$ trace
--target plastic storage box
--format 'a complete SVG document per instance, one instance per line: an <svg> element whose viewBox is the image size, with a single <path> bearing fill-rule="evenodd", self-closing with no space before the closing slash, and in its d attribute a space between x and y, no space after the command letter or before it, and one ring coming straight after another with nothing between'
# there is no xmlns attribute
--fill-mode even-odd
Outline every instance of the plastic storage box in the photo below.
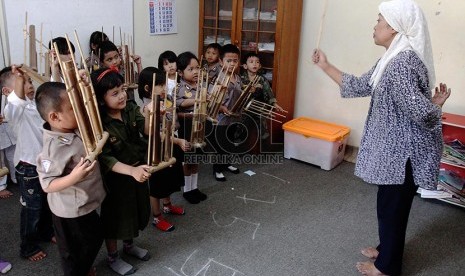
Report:
<svg viewBox="0 0 465 276"><path fill-rule="evenodd" d="M288 159L292 158L320 166L323 170L331 170L343 161L347 140L350 133L350 128L306 117L300 117L287 122L283 125L284 133L284 157Z"/></svg>

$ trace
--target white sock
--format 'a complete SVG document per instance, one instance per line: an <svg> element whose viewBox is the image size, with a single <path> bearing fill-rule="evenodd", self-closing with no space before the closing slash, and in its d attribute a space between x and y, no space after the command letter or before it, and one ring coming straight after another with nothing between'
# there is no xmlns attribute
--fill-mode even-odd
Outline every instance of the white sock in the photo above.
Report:
<svg viewBox="0 0 465 276"><path fill-rule="evenodd" d="M192 190L192 175L188 175L190 176L184 176L185 182L184 188L184 192L188 192Z"/></svg>
<svg viewBox="0 0 465 276"><path fill-rule="evenodd" d="M192 182L191 186L192 190L194 190L198 188L197 184L198 178L198 173L193 174L190 176L192 176L192 180L191 184Z"/></svg>

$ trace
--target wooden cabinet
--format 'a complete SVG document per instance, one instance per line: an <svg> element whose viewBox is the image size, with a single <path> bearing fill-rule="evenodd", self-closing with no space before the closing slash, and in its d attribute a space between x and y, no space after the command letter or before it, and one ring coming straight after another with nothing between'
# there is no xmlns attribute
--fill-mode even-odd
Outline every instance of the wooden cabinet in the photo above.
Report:
<svg viewBox="0 0 465 276"><path fill-rule="evenodd" d="M216 42L222 45L230 43L234 44L240 48L242 57L249 51L257 52L260 58L264 75L271 81L273 90L279 104L289 112L286 121L291 119L294 112L294 102L296 86L297 70L299 51L302 10L302 0L200 0L199 37L199 57L203 54L207 45L211 43Z"/></svg>

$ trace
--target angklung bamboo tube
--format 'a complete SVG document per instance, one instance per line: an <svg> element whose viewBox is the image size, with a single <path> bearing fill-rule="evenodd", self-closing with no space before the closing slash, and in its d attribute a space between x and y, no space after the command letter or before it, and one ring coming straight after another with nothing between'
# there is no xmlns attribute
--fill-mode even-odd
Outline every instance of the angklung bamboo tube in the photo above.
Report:
<svg viewBox="0 0 465 276"><path fill-rule="evenodd" d="M173 136L172 121L168 120L167 117L168 108L166 104L167 100L164 101L164 111L162 115L161 106L161 94L156 92L155 79L156 81L156 74L153 75L151 110L149 118L149 131L148 154L148 164L150 167L149 172L152 173L173 165L177 161L173 156L172 158Z"/></svg>
<svg viewBox="0 0 465 276"><path fill-rule="evenodd" d="M28 32L29 38L29 66L32 68L36 70L38 70L37 61L36 39L35 29L35 25L29 25L29 34Z"/></svg>
<svg viewBox="0 0 465 276"><path fill-rule="evenodd" d="M222 69L223 76L220 81L217 82L213 88L210 98L210 101L207 107L208 111L209 118L214 124L218 123L216 119L218 115L219 109L221 106L225 97L232 73L230 73L231 66L228 66L224 71L225 65ZM235 71L235 66L233 66L231 71ZM217 80L221 78L218 77Z"/></svg>
<svg viewBox="0 0 465 276"><path fill-rule="evenodd" d="M4 160L4 152L2 151L0 151L0 177L2 177L8 174L9 173L9 169L6 166Z"/></svg>
<svg viewBox="0 0 465 276"><path fill-rule="evenodd" d="M206 144L204 140L205 136L205 124L207 116L207 95L208 77L208 73L203 67L201 70L200 77L198 81L197 90L195 97L194 110L193 114L191 134L190 143L193 148L203 148Z"/></svg>
<svg viewBox="0 0 465 276"><path fill-rule="evenodd" d="M85 83L79 78L79 85L82 96L87 112L89 118L95 141L101 140L103 135L103 127L101 123L100 113L99 112L95 92L91 83ZM74 31L74 34L79 51L81 56L81 60L85 70L87 73L89 72L86 64L82 49L80 45L78 36L76 31ZM68 47L71 48L70 46L69 39L67 39ZM91 79L90 78L89 74L86 75Z"/></svg>
<svg viewBox="0 0 465 276"><path fill-rule="evenodd" d="M231 114L234 116L239 116L242 112L244 108L250 100L251 96L254 92L255 90L255 86L258 82L259 79L257 74L242 91L240 96L239 97L236 102L230 110Z"/></svg>

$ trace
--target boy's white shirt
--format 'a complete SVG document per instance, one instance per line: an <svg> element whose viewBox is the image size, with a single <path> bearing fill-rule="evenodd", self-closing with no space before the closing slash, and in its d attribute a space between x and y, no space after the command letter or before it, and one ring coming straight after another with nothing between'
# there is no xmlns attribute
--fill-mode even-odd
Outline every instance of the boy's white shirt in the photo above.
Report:
<svg viewBox="0 0 465 276"><path fill-rule="evenodd" d="M13 90L9 95L7 104L4 111L4 115L17 139L16 142L16 148L14 156L14 161L15 167L21 161L34 165L36 165L36 161L37 155L42 151L42 140L43 134L42 127L44 122L37 110L35 102L26 97L25 100L19 98Z"/></svg>

